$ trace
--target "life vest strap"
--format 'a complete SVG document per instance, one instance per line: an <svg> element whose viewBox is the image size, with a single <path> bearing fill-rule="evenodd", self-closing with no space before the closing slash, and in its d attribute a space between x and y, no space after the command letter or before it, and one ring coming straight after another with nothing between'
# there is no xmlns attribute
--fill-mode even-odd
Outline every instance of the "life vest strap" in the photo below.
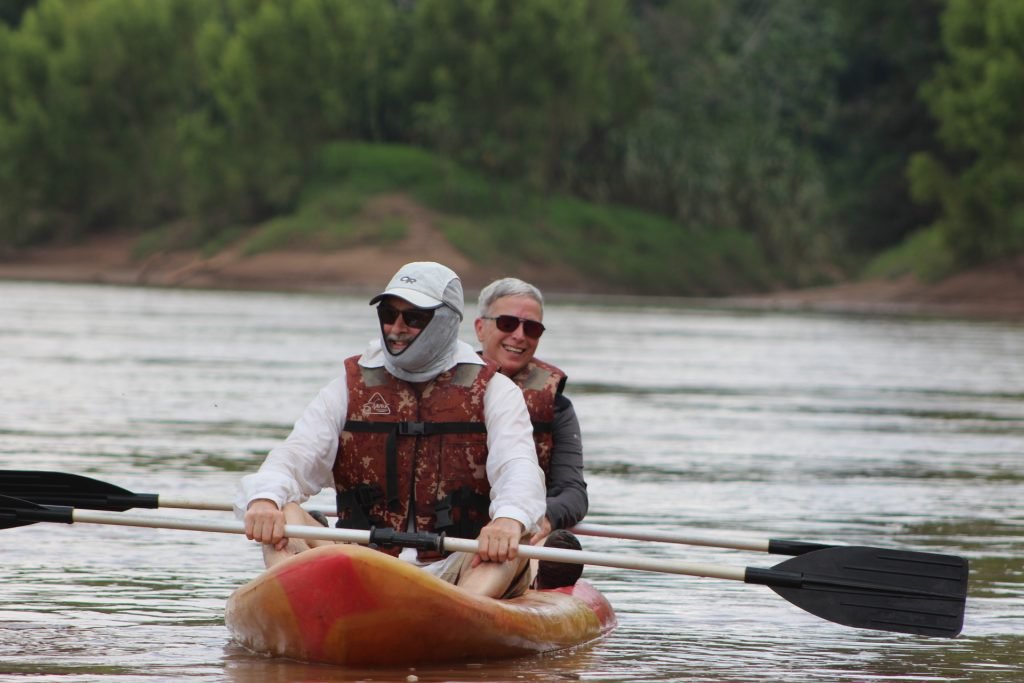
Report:
<svg viewBox="0 0 1024 683"><path fill-rule="evenodd" d="M533 429L535 433L553 433L553 422L549 422L533 421L532 423Z"/></svg>
<svg viewBox="0 0 1024 683"><path fill-rule="evenodd" d="M467 433L486 433L486 425L482 422L424 422L412 421L390 422L374 422L347 420L342 431L369 433L383 433L388 435L385 454L387 507L392 511L400 510L400 502L398 493L397 436L425 436Z"/></svg>
<svg viewBox="0 0 1024 683"><path fill-rule="evenodd" d="M374 505L383 495L379 487L365 483L361 483L350 489L336 491L336 504L338 515L337 528L368 529L380 524L382 520L375 516L371 518L370 511Z"/></svg>
<svg viewBox="0 0 1024 683"><path fill-rule="evenodd" d="M435 505L435 530L444 533L461 538L476 538L489 517L489 509L490 501L489 497L479 493L468 486L464 486L454 491L450 492ZM472 513L476 513L475 519Z"/></svg>

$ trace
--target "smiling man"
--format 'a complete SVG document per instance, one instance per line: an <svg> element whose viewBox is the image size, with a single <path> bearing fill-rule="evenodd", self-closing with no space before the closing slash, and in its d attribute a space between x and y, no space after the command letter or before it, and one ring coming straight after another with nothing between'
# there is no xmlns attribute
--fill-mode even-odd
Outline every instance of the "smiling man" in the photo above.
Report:
<svg viewBox="0 0 1024 683"><path fill-rule="evenodd" d="M493 282L481 291L478 303L479 314L474 323L476 334L482 346L481 356L497 363L501 373L511 378L523 391L533 424L539 462L546 475L547 497L546 512L539 531L530 541L537 544L550 534L545 544L550 546L579 549L579 542L565 530L582 520L588 509L587 487L583 475L582 443L579 423L572 403L562 393L567 377L560 369L534 357L545 328L543 321L543 296L538 288L517 278L504 278ZM569 585L577 579L582 566L541 562L538 571L538 581L548 586Z"/></svg>
<svg viewBox="0 0 1024 683"><path fill-rule="evenodd" d="M263 543L268 566L318 543L284 538L284 525L313 522L298 504L330 485L336 488L340 526L351 528L389 527L399 531L430 531L479 540L477 554L456 553L444 558L434 551L405 549L401 557L471 591L493 597L512 597L524 591L529 580L525 561L517 555L520 540L537 531L545 508L543 474L538 465L528 410L519 388L457 337L463 314L463 286L453 270L431 261L405 264L370 304L375 305L381 333L361 355L345 359L343 373L320 391L307 408L284 443L272 450L258 472L243 478L237 506L244 514L247 537Z"/></svg>

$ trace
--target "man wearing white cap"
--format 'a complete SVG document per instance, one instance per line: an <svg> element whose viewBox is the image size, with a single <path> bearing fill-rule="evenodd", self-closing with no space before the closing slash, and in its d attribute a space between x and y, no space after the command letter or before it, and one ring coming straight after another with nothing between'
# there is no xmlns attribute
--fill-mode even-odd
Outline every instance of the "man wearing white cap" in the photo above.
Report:
<svg viewBox="0 0 1024 683"><path fill-rule="evenodd" d="M480 548L474 556L457 553L445 558L430 550L403 550L401 557L477 594L510 598L526 589L525 561L517 555L520 538L534 532L547 504L543 473L538 465L529 413L517 386L457 338L463 311L463 290L458 276L447 267L430 261L403 265L384 291L369 301L376 305L381 332L362 355L346 359L344 373L321 390L308 406L286 441L271 451L258 472L242 479L237 505L244 515L247 536L264 544L267 566L318 543L284 538L284 524L306 524L313 520L297 505L330 485L337 490L339 525L351 528L389 527L398 531L443 531L451 536L478 538Z"/></svg>

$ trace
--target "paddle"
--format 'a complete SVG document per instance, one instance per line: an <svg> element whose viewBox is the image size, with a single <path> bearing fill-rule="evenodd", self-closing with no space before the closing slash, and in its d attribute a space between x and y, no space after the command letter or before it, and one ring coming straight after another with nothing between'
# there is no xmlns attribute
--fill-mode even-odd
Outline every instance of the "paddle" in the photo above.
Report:
<svg viewBox="0 0 1024 683"><path fill-rule="evenodd" d="M725 536L711 535L706 531L663 531L640 527L613 526L584 522L580 522L569 530L575 533L582 535L633 540L650 541L743 550L784 555L798 555L835 546L802 541L778 539L761 539L738 536Z"/></svg>
<svg viewBox="0 0 1024 683"><path fill-rule="evenodd" d="M846 626L924 635L954 637L962 630L967 592L968 564L963 557L862 547L829 547L799 555L770 568L743 568L683 562L645 557L520 545L520 555L533 559L726 579L767 586L793 604L817 616ZM67 506L46 506L0 494L0 530L39 522L103 524L244 534L244 525L237 521L201 521L137 516L121 513L83 511ZM400 533L389 529L366 531L287 525L285 531L287 537L467 552L477 552L477 541L426 533Z"/></svg>
<svg viewBox="0 0 1024 683"><path fill-rule="evenodd" d="M219 510L232 510L231 503L184 499L172 499L156 494L132 492L109 483L78 475L63 472L20 470L0 470L0 490L3 494L46 505L69 505L81 508L116 511L124 511L134 508L169 508ZM714 536L699 532L669 532L652 530L641 527L619 527L581 522L570 530L581 535L664 542L762 552L785 555L795 555L828 547L822 544L778 539L760 539L737 536ZM335 514L333 510L319 510L329 515Z"/></svg>
<svg viewBox="0 0 1024 683"><path fill-rule="evenodd" d="M125 511L134 508L169 508L215 510L232 510L231 504L189 499L173 499L150 493L135 493L104 481L65 472L24 470L0 470L0 493L44 505L65 505L96 510Z"/></svg>

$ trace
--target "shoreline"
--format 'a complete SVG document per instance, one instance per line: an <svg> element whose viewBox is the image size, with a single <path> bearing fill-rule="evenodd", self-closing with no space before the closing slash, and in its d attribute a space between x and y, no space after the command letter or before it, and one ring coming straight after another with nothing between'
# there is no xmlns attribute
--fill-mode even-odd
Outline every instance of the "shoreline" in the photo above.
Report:
<svg viewBox="0 0 1024 683"><path fill-rule="evenodd" d="M404 263L415 260L435 260L451 266L462 278L468 296L499 276L514 275L538 285L550 300L619 302L625 304L640 297L617 291L601 290L600 284L575 273L526 268L514 274L474 264L436 235L426 235L410 244L358 247L333 253L296 250L245 256L233 249L206 258L196 251L158 253L142 259L134 258L134 238L123 236L104 236L81 244L51 246L26 250L0 260L0 280L251 291L362 294L373 292ZM810 289L718 297L663 297L666 303L733 310L880 315L900 315L1017 321L1024 321L1024 254L1014 259L956 275L938 283L924 284L907 275L898 279L855 282ZM645 302L658 297L643 296Z"/></svg>

